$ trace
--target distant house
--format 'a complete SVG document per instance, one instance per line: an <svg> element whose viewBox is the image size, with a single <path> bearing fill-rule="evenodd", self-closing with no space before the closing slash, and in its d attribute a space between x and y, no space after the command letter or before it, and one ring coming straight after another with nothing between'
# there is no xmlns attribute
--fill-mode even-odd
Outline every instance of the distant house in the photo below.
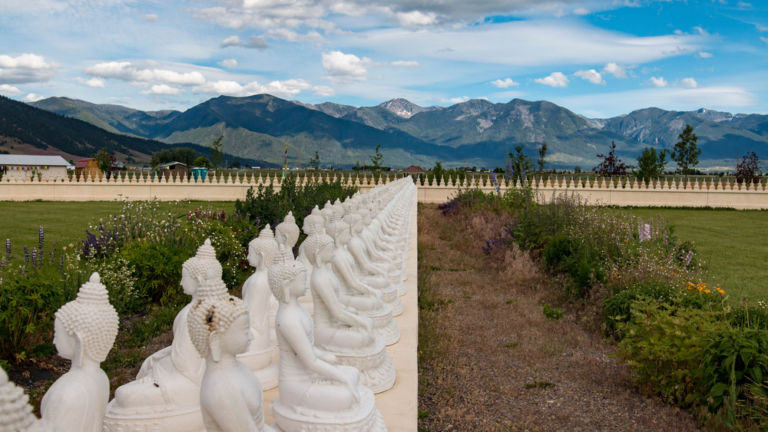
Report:
<svg viewBox="0 0 768 432"><path fill-rule="evenodd" d="M98 165L98 161L94 158L87 158L85 159L81 159L76 162L75 169L75 174L79 180L82 176L87 176L88 179L99 179L102 173Z"/></svg>
<svg viewBox="0 0 768 432"><path fill-rule="evenodd" d="M419 167L414 165L412 165L402 170L401 173L403 176L408 175L417 176L421 175L425 173L425 171Z"/></svg>
<svg viewBox="0 0 768 432"><path fill-rule="evenodd" d="M188 176L189 170L186 164L179 162L174 161L158 165L156 168L158 175L167 178L172 177L170 176L177 177Z"/></svg>
<svg viewBox="0 0 768 432"><path fill-rule="evenodd" d="M32 178L36 181L39 174L40 179L51 179L64 178L67 173L67 168L70 164L61 156L25 155L12 155L0 154L0 170L3 171L3 178L27 179Z"/></svg>

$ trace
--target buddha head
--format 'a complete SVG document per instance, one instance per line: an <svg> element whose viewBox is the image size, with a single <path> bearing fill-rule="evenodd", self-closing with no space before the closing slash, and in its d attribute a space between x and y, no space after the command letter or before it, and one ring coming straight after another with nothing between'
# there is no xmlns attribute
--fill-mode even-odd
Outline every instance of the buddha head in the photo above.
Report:
<svg viewBox="0 0 768 432"><path fill-rule="evenodd" d="M341 247L346 245L349 241L351 235L350 226L347 222L343 221L339 221L336 226L336 229L333 235L335 245Z"/></svg>
<svg viewBox="0 0 768 432"><path fill-rule="evenodd" d="M291 251L281 245L278 253L273 264L268 271L269 286L276 299L282 303L287 302L292 298L297 298L303 296L306 290L306 269L302 262L293 258Z"/></svg>
<svg viewBox="0 0 768 432"><path fill-rule="evenodd" d="M271 265L278 248L278 245L274 238L273 233L269 224L267 224L264 229L262 229L258 237L249 242L248 254L247 258L250 265L260 270L267 268Z"/></svg>
<svg viewBox="0 0 768 432"><path fill-rule="evenodd" d="M55 313L54 330L54 343L60 356L73 361L73 367L80 367L85 358L99 364L105 360L114 343L118 330L118 316L114 308L109 302L107 291L104 285L100 283L99 273L93 273L88 282L82 285L75 300L68 302Z"/></svg>
<svg viewBox="0 0 768 432"><path fill-rule="evenodd" d="M222 276L222 267L216 258L216 253L211 244L210 239L206 239L203 245L198 248L196 255L184 262L182 266L182 272L181 285L185 293L192 296L197 295L197 289L208 276L220 279Z"/></svg>
<svg viewBox="0 0 768 432"><path fill-rule="evenodd" d="M242 300L230 295L202 298L195 301L190 308L187 322L190 338L196 349L203 358L209 358L216 362L220 361L224 355L235 355L246 351L250 338L249 334L250 328L247 308Z"/></svg>
<svg viewBox="0 0 768 432"><path fill-rule="evenodd" d="M353 213L345 216L343 221L350 225L351 234L356 234L362 231L362 217L357 213Z"/></svg>
<svg viewBox="0 0 768 432"><path fill-rule="evenodd" d="M323 233L325 229L325 221L321 214L313 212L305 217L302 230L306 235L311 236L317 234Z"/></svg>
<svg viewBox="0 0 768 432"><path fill-rule="evenodd" d="M282 222L276 226L275 233L278 244L286 246L289 248L293 248L297 241L300 233L299 228L295 222L295 219L290 210Z"/></svg>
<svg viewBox="0 0 768 432"><path fill-rule="evenodd" d="M334 243L332 238L328 235L323 233L323 234L314 235L309 237L304 241L306 254L310 262L314 266L321 266L329 261L333 254L333 249Z"/></svg>

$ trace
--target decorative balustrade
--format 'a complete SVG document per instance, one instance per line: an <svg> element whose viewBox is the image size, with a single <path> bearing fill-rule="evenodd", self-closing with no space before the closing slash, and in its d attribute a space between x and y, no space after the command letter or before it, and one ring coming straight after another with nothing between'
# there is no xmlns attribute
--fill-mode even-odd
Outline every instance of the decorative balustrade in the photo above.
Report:
<svg viewBox="0 0 768 432"><path fill-rule="evenodd" d="M478 188L484 191L503 193L510 189L529 186L538 194L540 201L547 201L559 193L576 194L589 203L625 206L701 206L747 208L768 208L768 182L738 184L734 179L716 177L702 178L669 177L644 181L628 177L616 178L572 176L536 176L523 181L499 177L494 179L486 173L472 175L435 178L428 176L415 178L420 202L445 202L462 189ZM62 200L80 201L125 199L192 200L232 200L245 197L247 188L270 184L278 190L284 181L295 181L302 185L318 182L339 181L343 184L365 190L401 177L393 172L377 175L343 172L304 172L283 178L279 171L252 172L250 173L211 173L204 180L190 176L159 175L143 172L131 172L119 173L108 179L104 177L70 176L55 179L17 178L8 177L0 180L0 200Z"/></svg>

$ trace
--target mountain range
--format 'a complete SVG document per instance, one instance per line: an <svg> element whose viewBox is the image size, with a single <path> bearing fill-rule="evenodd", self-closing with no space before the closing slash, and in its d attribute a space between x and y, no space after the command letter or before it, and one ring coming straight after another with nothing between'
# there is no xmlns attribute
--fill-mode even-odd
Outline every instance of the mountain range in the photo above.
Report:
<svg viewBox="0 0 768 432"><path fill-rule="evenodd" d="M184 111L142 111L116 105L101 105L62 97L48 98L29 105L73 119L83 120L113 134L177 145L190 143L206 147L223 134L224 152L238 157L281 164L287 146L289 165L305 165L317 152L321 165L342 167L368 163L377 145L381 145L385 166L401 167L413 164L428 167L440 160L445 166L467 166L490 167L503 166L506 154L516 145L522 145L532 158L543 141L548 144L547 167L561 169L579 167L589 169L597 164L597 153L607 153L611 141L617 142L617 155L632 165L644 146L671 149L686 124L693 125L701 150L700 167L720 170L733 169L737 159L751 150L763 157L768 149L768 115L730 113L701 109L694 111L668 111L656 108L647 108L609 119L590 119L550 102L515 99L507 103L497 103L476 99L446 107L422 107L403 99L394 99L372 107L356 107L328 102L312 105L264 94L245 97L216 97Z"/></svg>

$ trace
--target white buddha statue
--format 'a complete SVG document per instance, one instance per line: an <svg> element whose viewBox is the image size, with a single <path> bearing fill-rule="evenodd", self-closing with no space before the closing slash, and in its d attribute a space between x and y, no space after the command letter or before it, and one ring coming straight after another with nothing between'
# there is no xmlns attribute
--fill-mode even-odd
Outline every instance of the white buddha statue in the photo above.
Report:
<svg viewBox="0 0 768 432"><path fill-rule="evenodd" d="M280 430L286 432L315 431L339 432L346 431L364 431L377 432L387 430L382 417L376 408L373 392L359 383L359 372L353 367L335 365L336 357L314 346L313 320L297 301L306 291L306 271L302 262L294 260L287 249L282 247L269 271L270 288L280 304L276 320L277 335L280 352L279 398L272 403L272 413Z"/></svg>
<svg viewBox="0 0 768 432"><path fill-rule="evenodd" d="M193 301L187 322L190 337L199 354L206 359L206 367L199 393L200 404L206 432L257 432L274 431L271 427L264 425L264 411L263 396L259 381L253 373L235 357L248 348L251 331L251 326L247 307L241 299L228 295L225 290L221 295L212 295Z"/></svg>
<svg viewBox="0 0 768 432"><path fill-rule="evenodd" d="M282 222L275 227L275 238L278 244L285 247L290 250L292 255L300 234L299 228L291 211L289 211ZM300 301L305 309L311 314L313 305L310 292L309 294L301 298Z"/></svg>
<svg viewBox="0 0 768 432"><path fill-rule="evenodd" d="M376 393L388 390L393 386L396 376L395 369L389 356L383 339L374 332L372 319L343 303L340 298L340 284L330 265L334 252L333 238L325 234L309 236L305 241L308 256L314 268L310 284L314 301L314 312L315 344L320 348L335 355L339 364L353 366L359 369L361 376L361 382Z"/></svg>
<svg viewBox="0 0 768 432"><path fill-rule="evenodd" d="M242 291L242 297L248 309L250 320L250 343L246 351L238 356L238 360L244 364L255 373L264 391L276 387L278 383L278 367L272 360L275 345L272 337L274 325L270 325L270 319L274 320L274 315L270 316L271 305L277 303L272 294L269 286L267 269L268 263L272 263L278 246L273 237L271 229L268 224L260 233L260 235L249 243L247 259L249 264L257 270L245 281Z"/></svg>
<svg viewBox="0 0 768 432"><path fill-rule="evenodd" d="M71 361L71 369L55 381L45 394L41 402L41 413L44 420L63 432L102 432L104 416L109 397L109 379L100 367L100 363L105 360L114 343L118 330L119 320L115 310L109 302L107 291L97 273L93 273L88 282L82 285L75 300L68 302L55 313L54 330L54 344L60 356Z"/></svg>
<svg viewBox="0 0 768 432"><path fill-rule="evenodd" d="M396 289L388 287L383 290L377 289L369 285L358 275L354 258L349 252L346 247L351 235L349 225L342 221L338 221L334 239L335 246L331 262L333 271L340 283L340 299L347 305L354 308L374 320L374 331L383 338L387 345L391 345L399 341L400 335L399 327L393 318L392 309L389 303L396 303L400 301L398 293Z"/></svg>
<svg viewBox="0 0 768 432"><path fill-rule="evenodd" d="M203 245L199 247L195 256L185 261L182 267L181 285L186 295L192 296L192 301L179 312L174 320L173 327L174 338L171 345L151 355L144 361L135 381L130 382L116 389L114 398L109 404L104 424L106 432L141 431L154 427L180 431L197 431L203 429L199 400L199 388L205 368L205 362L192 344L187 327L187 319L190 307L205 292L198 290L208 277L221 281L222 269L211 243L207 238Z"/></svg>
<svg viewBox="0 0 768 432"><path fill-rule="evenodd" d="M45 420L40 420L36 418L32 411L32 407L29 403L29 397L24 392L22 388L16 385L8 379L6 372L0 367L0 431L7 432L57 432L56 428Z"/></svg>

